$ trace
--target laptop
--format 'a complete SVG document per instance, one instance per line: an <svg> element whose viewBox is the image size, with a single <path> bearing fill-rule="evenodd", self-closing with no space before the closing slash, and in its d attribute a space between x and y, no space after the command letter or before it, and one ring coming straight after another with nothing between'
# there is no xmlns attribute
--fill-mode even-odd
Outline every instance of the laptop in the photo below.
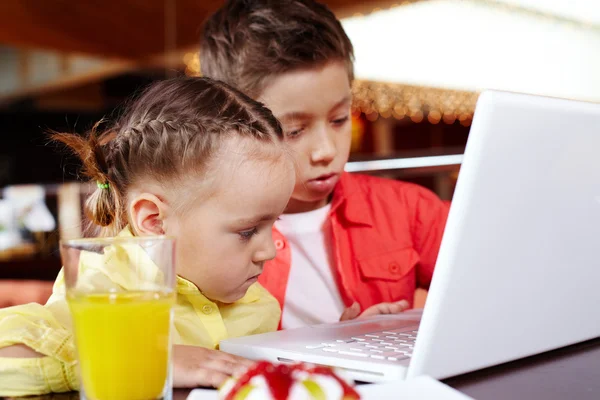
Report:
<svg viewBox="0 0 600 400"><path fill-rule="evenodd" d="M356 380L367 382L391 381L422 375L443 379L595 338L600 336L600 320L597 309L600 297L600 104L596 104L510 93L488 91L480 95L424 312L416 310L397 315L311 326L221 341L220 349L249 358L288 363L301 361L340 368Z"/></svg>

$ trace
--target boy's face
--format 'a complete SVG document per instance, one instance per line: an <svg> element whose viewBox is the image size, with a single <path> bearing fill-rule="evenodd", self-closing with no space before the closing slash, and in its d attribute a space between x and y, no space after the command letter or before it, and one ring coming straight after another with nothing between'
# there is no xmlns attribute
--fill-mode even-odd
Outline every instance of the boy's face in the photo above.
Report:
<svg viewBox="0 0 600 400"><path fill-rule="evenodd" d="M234 138L227 140L216 159L213 171L206 173L214 176L213 183L187 211L178 216L168 234L177 237L177 273L197 285L203 294L212 300L228 303L240 300L262 271L264 262L275 257L276 252L272 237L272 226L287 204L294 186L294 170L291 158L284 155L281 147L256 142L246 138ZM185 196L194 196L192 192Z"/></svg>
<svg viewBox="0 0 600 400"><path fill-rule="evenodd" d="M351 89L347 70L343 62L331 62L320 68L294 71L277 76L267 86L258 99L271 109L283 126L286 143L291 147L294 156L296 171L296 184L290 201L286 209L286 213L293 213L310 211L326 205L333 190L338 181L348 159L351 141L351 120L350 116L351 98Z"/></svg>

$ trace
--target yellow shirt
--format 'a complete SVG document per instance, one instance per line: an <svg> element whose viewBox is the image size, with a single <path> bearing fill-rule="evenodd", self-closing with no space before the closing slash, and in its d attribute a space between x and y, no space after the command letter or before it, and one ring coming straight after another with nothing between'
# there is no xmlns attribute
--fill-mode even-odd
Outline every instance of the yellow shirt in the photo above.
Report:
<svg viewBox="0 0 600 400"><path fill-rule="evenodd" d="M64 278L61 270L54 285L53 294L44 306L35 303L0 309L0 348L16 344L23 344L48 357L41 358L0 358L0 396L21 396L78 390L79 384L76 369L76 356L69 311L65 298ZM214 302L205 297L194 284L178 276L177 281L177 300L174 310L173 342L177 344L194 345L217 350L219 341L228 338L262 333L276 330L279 322L280 310L278 302L259 284L252 285L244 297L235 303L227 304ZM81 254L80 271L85 270L86 278L96 285L114 285L114 280L121 280L127 275L110 271L104 257L85 257ZM131 236L130 230L126 229L119 236ZM127 286L127 281L120 281L118 285Z"/></svg>

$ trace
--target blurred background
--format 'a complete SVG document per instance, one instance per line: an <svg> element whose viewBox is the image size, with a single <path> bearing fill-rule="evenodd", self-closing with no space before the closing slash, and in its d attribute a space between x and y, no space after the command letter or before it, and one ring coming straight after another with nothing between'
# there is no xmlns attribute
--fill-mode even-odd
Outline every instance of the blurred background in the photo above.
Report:
<svg viewBox="0 0 600 400"><path fill-rule="evenodd" d="M339 16L356 49L356 79L354 83L353 130L352 152L348 170L407 180L428 187L445 200L451 199L479 92L485 89L497 89L600 102L600 3L596 0L451 0L393 1L328 0L324 2ZM60 265L57 240L83 235L82 202L90 187L77 182L78 162L47 143L47 130L86 132L99 118L113 116L122 101L152 81L180 74L195 75L199 74L198 43L201 22L223 2L216 0L1 0L0 5L0 179L0 307L34 301L45 303Z"/></svg>

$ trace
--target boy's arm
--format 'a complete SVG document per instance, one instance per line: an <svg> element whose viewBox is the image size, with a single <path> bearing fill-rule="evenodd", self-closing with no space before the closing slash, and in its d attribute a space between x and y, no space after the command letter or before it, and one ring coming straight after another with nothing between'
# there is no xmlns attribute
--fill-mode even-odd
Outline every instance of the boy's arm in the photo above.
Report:
<svg viewBox="0 0 600 400"><path fill-rule="evenodd" d="M420 188L417 201L415 205L413 227L413 239L415 247L420 257L420 261L417 267L417 287L428 289L431 281L441 242L447 219L450 206L450 202L441 200L433 193L425 189Z"/></svg>
<svg viewBox="0 0 600 400"><path fill-rule="evenodd" d="M13 396L36 395L54 392L63 392L76 390L78 386L77 376L75 369L76 361L74 345L72 336L68 329L61 325L51 312L41 305L35 303L0 310L0 377L0 396Z"/></svg>

